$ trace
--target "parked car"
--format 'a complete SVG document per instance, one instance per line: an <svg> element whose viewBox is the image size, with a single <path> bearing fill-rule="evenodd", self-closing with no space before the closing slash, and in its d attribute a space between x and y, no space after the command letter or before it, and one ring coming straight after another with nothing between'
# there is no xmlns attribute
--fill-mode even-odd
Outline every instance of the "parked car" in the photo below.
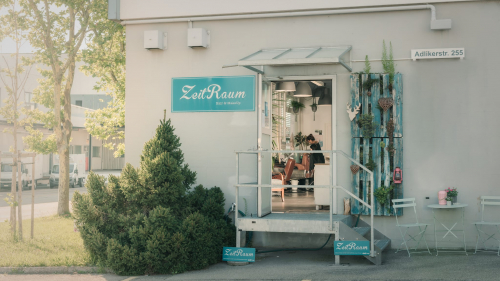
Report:
<svg viewBox="0 0 500 281"><path fill-rule="evenodd" d="M2 160L1 168L0 183L0 188L3 189L8 189L10 190L12 186L12 159L6 161ZM21 165L22 173L22 184L23 190L28 188L28 171L24 164ZM17 176L16 174L16 178L17 180Z"/></svg>
<svg viewBox="0 0 500 281"><path fill-rule="evenodd" d="M80 168L77 163L70 163L69 168L69 180L70 188L73 188L78 185L79 187L83 186L85 176L83 171L81 174L79 170ZM60 168L59 164L56 164L52 166L51 173L49 181L50 184L50 188L57 187L59 183Z"/></svg>

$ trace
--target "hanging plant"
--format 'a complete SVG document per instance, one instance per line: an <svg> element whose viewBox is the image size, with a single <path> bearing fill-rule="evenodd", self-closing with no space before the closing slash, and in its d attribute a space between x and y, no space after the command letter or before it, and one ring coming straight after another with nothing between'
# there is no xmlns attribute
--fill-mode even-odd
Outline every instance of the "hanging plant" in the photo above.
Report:
<svg viewBox="0 0 500 281"><path fill-rule="evenodd" d="M376 125L373 121L374 116L370 114L363 114L358 118L357 122L362 131L363 137L367 138L371 138L373 135L375 131L375 127Z"/></svg>
<svg viewBox="0 0 500 281"><path fill-rule="evenodd" d="M365 164L366 169L367 168L371 171L373 171L377 165L376 164L370 156L368 163Z"/></svg>
<svg viewBox="0 0 500 281"><path fill-rule="evenodd" d="M368 78L367 80L363 82L363 89L367 90L367 95L370 96L371 96L372 93L371 90L372 85L379 82L379 79L372 79L370 74L369 76L368 74Z"/></svg>
<svg viewBox="0 0 500 281"><path fill-rule="evenodd" d="M386 149L388 150L391 156L393 156L395 151L396 151L395 147L394 147L393 143L390 143L387 147Z"/></svg>
<svg viewBox="0 0 500 281"><path fill-rule="evenodd" d="M383 40L383 45L382 62L384 73L388 73L389 75L389 82L388 89L391 93L392 92L394 80L395 73L395 69L393 57L392 42L390 42L390 48L389 55L387 55L387 50L385 42L385 40Z"/></svg>
<svg viewBox="0 0 500 281"><path fill-rule="evenodd" d="M388 187L387 187L383 185L381 186L375 190L374 195L377 200L381 205L385 205L388 201L388 196L390 193L394 188L394 186L392 185Z"/></svg>
<svg viewBox="0 0 500 281"><path fill-rule="evenodd" d="M389 144L392 144L393 142L393 135L395 128L395 127L394 123L393 118L390 118L386 125L386 128L389 139Z"/></svg>
<svg viewBox="0 0 500 281"><path fill-rule="evenodd" d="M301 108L305 108L305 105L299 101L292 100L291 102L291 106L293 110L294 113L298 113Z"/></svg>

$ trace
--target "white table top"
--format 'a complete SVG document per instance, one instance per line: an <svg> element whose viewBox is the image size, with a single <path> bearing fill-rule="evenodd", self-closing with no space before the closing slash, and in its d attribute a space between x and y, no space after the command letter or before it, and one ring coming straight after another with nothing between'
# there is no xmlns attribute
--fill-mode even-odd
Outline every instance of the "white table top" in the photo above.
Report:
<svg viewBox="0 0 500 281"><path fill-rule="evenodd" d="M468 204L459 203L455 203L452 205L447 205L431 204L426 206L430 208L441 209L448 209L463 208L468 206Z"/></svg>

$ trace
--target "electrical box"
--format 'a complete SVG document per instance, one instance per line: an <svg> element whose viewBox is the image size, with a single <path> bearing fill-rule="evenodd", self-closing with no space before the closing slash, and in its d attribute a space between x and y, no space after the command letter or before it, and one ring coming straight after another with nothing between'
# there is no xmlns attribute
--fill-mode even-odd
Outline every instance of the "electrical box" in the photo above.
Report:
<svg viewBox="0 0 500 281"><path fill-rule="evenodd" d="M195 47L201 47L206 48L209 46L210 40L210 33L206 29L200 28L189 28L188 31L188 47L194 48Z"/></svg>
<svg viewBox="0 0 500 281"><path fill-rule="evenodd" d="M144 31L144 48L149 50L160 49L158 50L162 50L167 47L166 46L166 35L168 34L161 32L163 31L155 30L147 30L149 31Z"/></svg>

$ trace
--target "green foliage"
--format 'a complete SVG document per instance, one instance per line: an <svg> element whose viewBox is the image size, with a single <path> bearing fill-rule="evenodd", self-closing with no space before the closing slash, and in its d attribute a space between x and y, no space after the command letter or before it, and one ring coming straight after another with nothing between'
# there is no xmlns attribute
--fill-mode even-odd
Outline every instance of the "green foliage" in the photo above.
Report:
<svg viewBox="0 0 500 281"><path fill-rule="evenodd" d="M364 138L371 138L375 132L375 128L376 124L373 122L374 116L370 114L363 114L358 118L357 122L359 127L361 128L362 132Z"/></svg>
<svg viewBox="0 0 500 281"><path fill-rule="evenodd" d="M369 161L368 160L367 164L365 164L365 167L372 171L375 169L376 165L376 164L373 160L370 154Z"/></svg>
<svg viewBox="0 0 500 281"><path fill-rule="evenodd" d="M383 205L388 202L388 197L390 193L394 188L394 186L392 185L388 187L387 187L383 185L381 186L375 190L374 195L378 202L382 205Z"/></svg>
<svg viewBox="0 0 500 281"><path fill-rule="evenodd" d="M298 109L305 108L305 105L299 101L293 100L291 102L291 107L294 109Z"/></svg>
<svg viewBox="0 0 500 281"><path fill-rule="evenodd" d="M368 74L368 79L362 83L364 84L362 85L363 89L367 90L371 90L372 85L376 83L379 83L380 79L372 79L370 74L369 76Z"/></svg>
<svg viewBox="0 0 500 281"><path fill-rule="evenodd" d="M369 74L371 70L371 65L368 58L368 55L366 55L365 58L365 64L364 73Z"/></svg>
<svg viewBox="0 0 500 281"><path fill-rule="evenodd" d="M221 260L222 247L234 245L234 228L227 220L224 210L224 193L217 187L207 189L200 185L190 191L190 186L194 184L196 176L184 162L180 140L174 133L170 120L162 121L156 132L155 137L147 142L144 147L139 169L127 164L120 177L110 176L106 186L104 177L91 173L88 177L86 185L88 194L75 193L73 201L74 215L86 248L94 261L98 264L112 268L117 274L132 275L178 273L188 270L200 269Z"/></svg>
<svg viewBox="0 0 500 281"><path fill-rule="evenodd" d="M125 147L123 143L114 147L113 140L124 138L125 114L125 27L118 23L107 19L107 6L99 8L95 21L91 22L92 27L86 42L87 48L82 51L82 60L86 63L80 69L87 75L99 78L99 82L94 86L95 91L103 92L112 97L107 107L86 113L85 127L92 135L104 141L104 146L114 151L115 158L123 155Z"/></svg>
<svg viewBox="0 0 500 281"><path fill-rule="evenodd" d="M298 146L300 150L304 150L307 144L307 137L304 135L302 135L302 132L298 132L295 136L294 138L295 140L295 145L297 148Z"/></svg>
<svg viewBox="0 0 500 281"><path fill-rule="evenodd" d="M390 42L390 47L389 56L387 53L387 49L386 44L384 39L383 41L383 45L382 62L384 73L388 73L389 75L389 83L392 85L394 81L395 69L394 63L393 56L392 42Z"/></svg>

